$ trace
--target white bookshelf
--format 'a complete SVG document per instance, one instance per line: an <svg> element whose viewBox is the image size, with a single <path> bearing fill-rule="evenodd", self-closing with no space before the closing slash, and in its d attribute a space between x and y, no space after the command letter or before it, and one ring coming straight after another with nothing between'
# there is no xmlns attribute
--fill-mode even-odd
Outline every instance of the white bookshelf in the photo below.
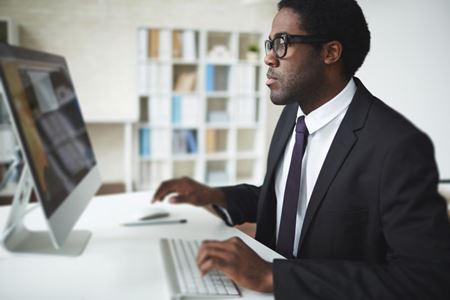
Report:
<svg viewBox="0 0 450 300"><path fill-rule="evenodd" d="M138 97L140 113L140 121L134 126L133 157L135 167L133 171L134 185L136 190L151 189L157 187L161 181L175 177L188 176L214 186L234 184L241 182L260 184L262 180L264 164L266 104L268 96L263 83L264 74L262 48L263 43L262 34L248 32L156 28L140 27L138 31L138 52L137 59L138 81ZM257 45L258 53L246 56L250 45Z"/></svg>

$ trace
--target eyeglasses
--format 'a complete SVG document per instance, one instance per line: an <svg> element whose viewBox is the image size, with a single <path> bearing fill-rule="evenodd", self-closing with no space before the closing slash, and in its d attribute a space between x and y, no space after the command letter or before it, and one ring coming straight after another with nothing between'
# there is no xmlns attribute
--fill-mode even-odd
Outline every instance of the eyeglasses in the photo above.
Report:
<svg viewBox="0 0 450 300"><path fill-rule="evenodd" d="M284 33L271 40L265 40L265 50L266 56L273 48L276 58L282 58L286 55L289 44L296 43L303 43L307 44L322 43L329 41L328 39L323 38L315 36L301 35L291 35Z"/></svg>

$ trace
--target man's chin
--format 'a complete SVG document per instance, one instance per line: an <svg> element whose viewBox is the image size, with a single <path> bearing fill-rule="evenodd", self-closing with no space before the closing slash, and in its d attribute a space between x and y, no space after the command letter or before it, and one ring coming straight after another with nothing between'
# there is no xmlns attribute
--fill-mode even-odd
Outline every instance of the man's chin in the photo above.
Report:
<svg viewBox="0 0 450 300"><path fill-rule="evenodd" d="M290 99L289 99L285 96L272 90L271 89L270 98L272 103L276 105L286 105L292 102L294 102Z"/></svg>

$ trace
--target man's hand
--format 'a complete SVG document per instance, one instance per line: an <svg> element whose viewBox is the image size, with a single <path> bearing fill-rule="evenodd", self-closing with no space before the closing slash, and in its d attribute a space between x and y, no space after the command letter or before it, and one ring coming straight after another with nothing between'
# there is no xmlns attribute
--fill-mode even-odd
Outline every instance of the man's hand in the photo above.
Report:
<svg viewBox="0 0 450 300"><path fill-rule="evenodd" d="M199 250L197 261L202 276L212 269L216 269L224 273L239 285L246 288L261 292L273 292L273 281L272 264L262 259L238 237L234 237L224 241L204 241Z"/></svg>
<svg viewBox="0 0 450 300"><path fill-rule="evenodd" d="M197 206L203 206L211 204L217 204L226 209L226 202L224 193L219 189L209 187L193 180L193 179L186 177L182 177L182 178L165 181L159 186L154 195L152 202L162 201L168 195L172 194L169 199L169 203L188 203Z"/></svg>

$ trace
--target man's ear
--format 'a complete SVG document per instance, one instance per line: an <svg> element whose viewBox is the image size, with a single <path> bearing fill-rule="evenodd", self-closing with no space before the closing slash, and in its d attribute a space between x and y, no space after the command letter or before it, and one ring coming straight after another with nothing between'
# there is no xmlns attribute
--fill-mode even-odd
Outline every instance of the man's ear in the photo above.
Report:
<svg viewBox="0 0 450 300"><path fill-rule="evenodd" d="M334 40L323 44L322 52L323 54L323 60L325 64L330 65L335 63L338 62L342 55L343 49L343 47L341 43L337 41Z"/></svg>

